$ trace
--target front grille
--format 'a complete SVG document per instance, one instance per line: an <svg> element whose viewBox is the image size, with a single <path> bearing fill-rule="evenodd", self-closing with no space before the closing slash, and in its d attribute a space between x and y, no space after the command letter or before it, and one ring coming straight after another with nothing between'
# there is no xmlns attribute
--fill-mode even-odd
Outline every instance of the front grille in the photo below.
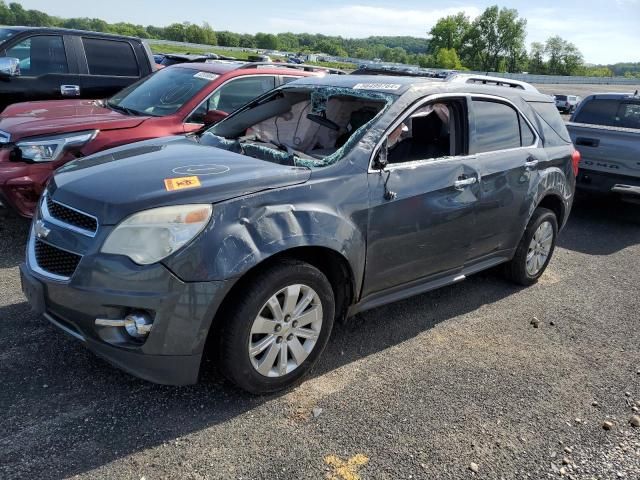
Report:
<svg viewBox="0 0 640 480"><path fill-rule="evenodd" d="M52 200L48 195L46 198L48 212L50 216L62 222L90 232L95 233L97 229L97 222L95 218L65 206Z"/></svg>
<svg viewBox="0 0 640 480"><path fill-rule="evenodd" d="M71 277L75 271L81 259L81 256L52 246L38 239L35 239L34 251L35 255L35 259L40 269L53 274L64 277Z"/></svg>

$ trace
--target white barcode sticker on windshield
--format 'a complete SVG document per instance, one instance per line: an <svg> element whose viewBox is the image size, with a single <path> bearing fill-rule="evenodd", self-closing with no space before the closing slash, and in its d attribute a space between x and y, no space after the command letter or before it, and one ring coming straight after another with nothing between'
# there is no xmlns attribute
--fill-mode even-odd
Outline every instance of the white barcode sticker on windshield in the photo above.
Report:
<svg viewBox="0 0 640 480"><path fill-rule="evenodd" d="M201 72L203 71L196 73L193 78L200 78L211 81L217 79L218 75L213 73L207 72Z"/></svg>
<svg viewBox="0 0 640 480"><path fill-rule="evenodd" d="M352 88L355 89L380 90L398 90L401 86L401 84L379 83L358 83Z"/></svg>

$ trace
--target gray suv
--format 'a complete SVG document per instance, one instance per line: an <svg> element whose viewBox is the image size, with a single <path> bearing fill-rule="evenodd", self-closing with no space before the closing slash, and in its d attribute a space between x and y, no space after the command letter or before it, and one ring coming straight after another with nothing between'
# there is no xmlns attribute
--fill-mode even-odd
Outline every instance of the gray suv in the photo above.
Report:
<svg viewBox="0 0 640 480"><path fill-rule="evenodd" d="M196 383L204 350L215 352L224 376L252 393L272 392L293 385L314 365L326 345L334 322L375 307L457 282L481 270L502 264L507 277L523 286L536 283L551 259L559 229L564 225L572 205L578 157L552 100L528 85L460 75L446 80L375 76L330 76L296 80L260 97L199 136L156 139L120 147L66 164L52 179L33 220L25 264L21 266L23 290L36 312L115 365L149 381L176 385Z"/></svg>

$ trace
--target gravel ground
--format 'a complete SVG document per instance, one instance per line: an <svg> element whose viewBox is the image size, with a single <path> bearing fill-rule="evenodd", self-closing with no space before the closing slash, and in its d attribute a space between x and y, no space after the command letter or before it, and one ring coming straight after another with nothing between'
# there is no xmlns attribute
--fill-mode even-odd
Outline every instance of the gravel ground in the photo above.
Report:
<svg viewBox="0 0 640 480"><path fill-rule="evenodd" d="M296 389L280 395L253 398L224 383L209 364L199 385L181 388L152 385L116 370L31 312L20 291L17 265L22 260L27 223L17 219L0 220L0 452L0 479L45 478L155 479L159 478L312 479L537 479L556 478L595 479L640 479L640 429L630 426L633 405L640 406L640 333L638 326L640 271L640 214L637 206L598 199L579 199L547 272L538 284L527 289L513 287L494 272L479 274L462 283L374 310L337 326L322 359L311 378ZM602 428L605 421L612 422L610 431ZM540 321L537 329L531 323L534 316Z"/></svg>

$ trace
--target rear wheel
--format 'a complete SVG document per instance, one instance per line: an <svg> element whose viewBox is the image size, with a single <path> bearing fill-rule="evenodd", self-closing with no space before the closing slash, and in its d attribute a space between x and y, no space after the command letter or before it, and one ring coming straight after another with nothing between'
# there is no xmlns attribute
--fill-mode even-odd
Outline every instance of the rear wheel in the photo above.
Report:
<svg viewBox="0 0 640 480"><path fill-rule="evenodd" d="M326 277L316 268L306 263L297 261L287 261L257 275L243 286L243 296L235 295L236 305L232 307L230 316L225 321L220 352L220 362L223 374L236 385L254 394L262 394L277 391L291 386L301 379L314 365L325 347L333 325L334 315L334 298L333 291Z"/></svg>
<svg viewBox="0 0 640 480"><path fill-rule="evenodd" d="M558 229L557 218L553 212L544 208L538 208L534 213L529 223L513 258L505 267L506 276L516 283L527 286L537 282L546 269L551 259L555 246Z"/></svg>

